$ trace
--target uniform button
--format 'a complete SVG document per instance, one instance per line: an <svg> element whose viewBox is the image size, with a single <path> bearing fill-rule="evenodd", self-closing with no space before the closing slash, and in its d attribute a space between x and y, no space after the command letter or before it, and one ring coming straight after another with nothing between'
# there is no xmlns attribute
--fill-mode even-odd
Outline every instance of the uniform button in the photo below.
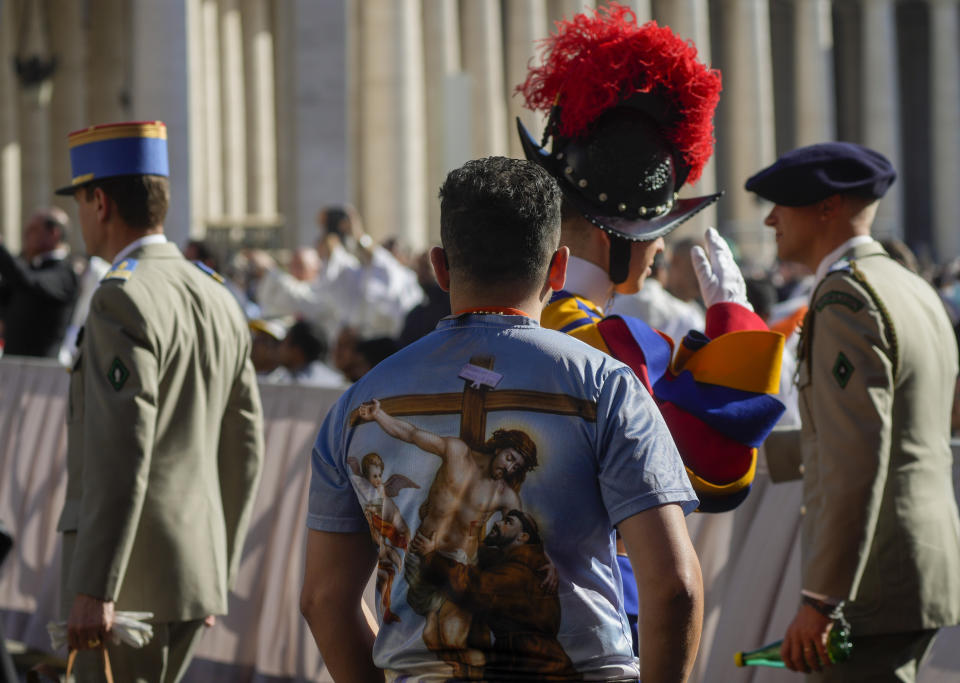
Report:
<svg viewBox="0 0 960 683"><path fill-rule="evenodd" d="M801 505L800 510L800 515L805 515L807 510L805 505Z"/></svg>

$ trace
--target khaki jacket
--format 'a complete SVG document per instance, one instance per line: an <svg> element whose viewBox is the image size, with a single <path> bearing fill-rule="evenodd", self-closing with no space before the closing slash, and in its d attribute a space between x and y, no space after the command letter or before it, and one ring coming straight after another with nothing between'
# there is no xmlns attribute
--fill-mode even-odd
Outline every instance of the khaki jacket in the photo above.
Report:
<svg viewBox="0 0 960 683"><path fill-rule="evenodd" d="M815 290L800 342L798 377L805 512L802 523L802 582L804 590L850 601L845 611L856 634L903 632L960 624L960 524L952 481L952 457L949 444L951 404L958 370L956 341L940 298L927 283L892 260L877 242L853 247ZM774 433L766 444L772 476L784 478L790 454L789 433Z"/></svg>
<svg viewBox="0 0 960 683"><path fill-rule="evenodd" d="M137 262L127 279L105 279L93 296L78 359L71 375L68 417L68 485L58 530L64 532L61 603L66 612L77 592L115 601L117 609L152 611L158 621L183 621L226 612L228 587L236 572L263 460L262 413L254 370L249 360L250 338L242 313L225 286L184 258L174 244L145 245L129 255Z"/></svg>

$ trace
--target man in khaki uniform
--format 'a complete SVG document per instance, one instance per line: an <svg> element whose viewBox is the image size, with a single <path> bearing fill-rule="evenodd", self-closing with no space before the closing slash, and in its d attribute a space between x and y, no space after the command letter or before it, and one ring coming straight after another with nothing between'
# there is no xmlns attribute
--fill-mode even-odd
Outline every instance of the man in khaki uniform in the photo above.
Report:
<svg viewBox="0 0 960 683"><path fill-rule="evenodd" d="M117 681L177 681L183 675L205 621L226 612L228 589L237 569L262 463L262 414L254 370L249 359L250 338L241 310L215 273L185 260L175 245L166 241L162 226L168 203L166 128L161 122L102 125L70 134L73 185L57 192L75 196L87 251L114 263L93 297L70 387L67 496L58 528L63 534L62 605L68 615L68 645L81 652L77 659L78 680L101 680L104 664L100 650L105 646ZM154 634L151 644L139 650L110 641L114 610L152 611Z"/></svg>
<svg viewBox="0 0 960 683"><path fill-rule="evenodd" d="M949 419L958 367L956 342L941 301L929 284L894 261L869 234L879 201L897 175L887 159L876 152L850 143L826 143L794 150L748 180L745 188L776 204L764 222L776 231L779 259L804 264L816 273L817 282L800 341L798 380L802 426L798 433L776 432L765 443L773 477L803 476L805 513L802 522L802 603L786 634L781 653L789 669L816 672L810 679L830 681L912 681L939 627L960 623L960 524L952 485ZM837 608L851 622L853 649L850 661L827 667L824 644Z"/></svg>

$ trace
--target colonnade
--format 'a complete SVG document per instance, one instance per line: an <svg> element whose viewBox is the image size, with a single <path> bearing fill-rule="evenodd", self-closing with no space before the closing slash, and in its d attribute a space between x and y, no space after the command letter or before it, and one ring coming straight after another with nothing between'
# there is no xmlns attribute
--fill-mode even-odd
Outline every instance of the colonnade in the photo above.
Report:
<svg viewBox="0 0 960 683"><path fill-rule="evenodd" d="M96 122L157 117L168 123L174 203L166 229L179 241L222 227L278 226L287 246L313 241L315 211L327 202L351 201L359 206L368 230L376 237L396 236L417 250L440 238L436 191L447 171L469 158L494 154L520 156L513 120L518 116L538 135L543 118L525 111L514 91L554 21L594 4L581 0L165 0L1 0L0 15L0 225L7 245L18 246L21 221L33 206L50 202L52 189L69 181L65 132ZM694 235L711 223L738 241L746 258L769 264L773 254L771 234L761 224L767 208L743 190L744 179L791 147L832 139L857 141L886 153L908 179L895 185L881 206L875 232L903 238L942 261L960 255L960 191L960 8L957 0L634 0L631 4L641 22L652 18L694 41L703 60L722 71L724 88L716 118L717 151L699 183L685 193L727 192L719 204L680 230ZM14 57L34 68L13 69Z"/></svg>

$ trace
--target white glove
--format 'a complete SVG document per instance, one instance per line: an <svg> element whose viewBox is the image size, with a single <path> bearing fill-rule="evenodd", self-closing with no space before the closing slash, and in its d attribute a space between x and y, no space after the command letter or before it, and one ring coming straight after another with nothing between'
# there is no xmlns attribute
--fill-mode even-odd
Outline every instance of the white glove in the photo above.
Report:
<svg viewBox="0 0 960 683"><path fill-rule="evenodd" d="M698 281L703 301L707 308L717 303L730 302L740 304L752 312L754 307L747 301L745 281L728 245L714 228L710 227L706 232L705 237L709 257L698 244L691 249L691 257Z"/></svg>
<svg viewBox="0 0 960 683"><path fill-rule="evenodd" d="M153 635L153 629L152 624L145 621L153 618L153 613L147 612L115 611L111 639L114 644L124 643L135 648L141 648L150 641ZM47 628L51 641L52 649L56 650L67 647L67 621L49 622Z"/></svg>

